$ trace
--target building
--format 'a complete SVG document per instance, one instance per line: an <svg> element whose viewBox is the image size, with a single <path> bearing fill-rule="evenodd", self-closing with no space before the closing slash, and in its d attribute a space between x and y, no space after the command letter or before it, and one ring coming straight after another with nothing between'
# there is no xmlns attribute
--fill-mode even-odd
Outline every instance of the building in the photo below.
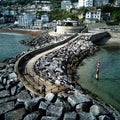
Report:
<svg viewBox="0 0 120 120"><path fill-rule="evenodd" d="M6 23L5 22L5 18L4 17L0 17L0 24Z"/></svg>
<svg viewBox="0 0 120 120"><path fill-rule="evenodd" d="M78 0L78 7L93 7L93 0Z"/></svg>
<svg viewBox="0 0 120 120"><path fill-rule="evenodd" d="M94 3L95 8L96 7L108 4L109 2L109 0L95 0Z"/></svg>
<svg viewBox="0 0 120 120"><path fill-rule="evenodd" d="M101 9L97 9L91 8L90 10L89 8L85 15L85 22L88 23L99 21L101 20Z"/></svg>
<svg viewBox="0 0 120 120"><path fill-rule="evenodd" d="M69 17L67 20L59 21L61 20L57 21L56 32L59 34L74 33L79 33L83 30L85 26L80 25L77 21L71 20Z"/></svg>
<svg viewBox="0 0 120 120"><path fill-rule="evenodd" d="M33 23L31 27L33 29L41 29L42 27L42 21L39 19L35 19L37 20L33 20Z"/></svg>
<svg viewBox="0 0 120 120"><path fill-rule="evenodd" d="M51 11L51 2L49 1L41 1L41 10L44 11L49 11L47 12Z"/></svg>
<svg viewBox="0 0 120 120"><path fill-rule="evenodd" d="M63 0L61 3L61 9L64 9L65 10L71 7L71 3L72 4L70 0Z"/></svg>
<svg viewBox="0 0 120 120"><path fill-rule="evenodd" d="M26 13L24 13L18 16L18 26L26 28L30 28L32 24L34 19L36 19L36 15L34 14Z"/></svg>
<svg viewBox="0 0 120 120"><path fill-rule="evenodd" d="M116 0L115 3L116 6L120 6L120 0Z"/></svg>
<svg viewBox="0 0 120 120"><path fill-rule="evenodd" d="M49 22L49 16L46 14L42 15L41 16L41 20L44 24L45 23Z"/></svg>

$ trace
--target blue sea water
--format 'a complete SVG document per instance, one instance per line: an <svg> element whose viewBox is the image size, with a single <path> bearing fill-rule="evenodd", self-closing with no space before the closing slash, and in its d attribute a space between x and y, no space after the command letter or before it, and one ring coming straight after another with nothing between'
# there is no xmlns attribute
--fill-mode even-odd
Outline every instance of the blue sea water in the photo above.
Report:
<svg viewBox="0 0 120 120"><path fill-rule="evenodd" d="M22 52L23 51L28 49L28 47L21 44L20 45L20 40L27 39L31 38L31 36L21 34L13 33L0 33L0 61L2 61L7 58L14 56Z"/></svg>
<svg viewBox="0 0 120 120"><path fill-rule="evenodd" d="M86 89L87 89L98 96L102 100L116 108L116 109L120 111L120 46L113 46L115 47L109 46L104 48L94 56L86 59L82 62L86 63L82 66L79 66L77 70L76 77L76 79L81 86ZM96 68L96 63L99 59L101 62L101 64L100 71L99 76L100 74L98 82L95 78Z"/></svg>

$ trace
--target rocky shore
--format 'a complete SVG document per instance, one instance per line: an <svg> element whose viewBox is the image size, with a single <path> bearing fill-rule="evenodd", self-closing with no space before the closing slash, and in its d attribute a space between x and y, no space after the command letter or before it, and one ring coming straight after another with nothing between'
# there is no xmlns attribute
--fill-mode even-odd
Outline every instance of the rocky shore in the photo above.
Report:
<svg viewBox="0 0 120 120"><path fill-rule="evenodd" d="M0 63L0 119L3 120L119 120L120 118L120 113L115 110L109 106L104 103L101 102L94 99L83 91L84 90L78 89L77 90L76 85L74 81L72 81L72 75L80 61L81 61L86 57L94 54L98 49L98 47L89 41L89 39L85 36L84 36L79 38L79 39L60 49L40 58L36 63L35 66L36 73L43 77L44 79L49 81L57 85L64 84L69 88L65 91L57 94L52 93L52 92L43 97L38 96L31 92L27 90L26 89L20 81L18 80L17 75L14 71L14 66L16 61L20 56L20 55L13 58L8 59L5 61Z"/></svg>

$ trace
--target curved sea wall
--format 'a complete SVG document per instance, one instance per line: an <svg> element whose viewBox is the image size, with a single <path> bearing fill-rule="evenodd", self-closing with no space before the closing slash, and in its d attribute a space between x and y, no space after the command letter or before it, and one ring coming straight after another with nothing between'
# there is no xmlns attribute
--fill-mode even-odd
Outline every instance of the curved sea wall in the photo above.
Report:
<svg viewBox="0 0 120 120"><path fill-rule="evenodd" d="M102 45L106 43L109 39L111 36L112 35L108 32L102 32L98 33L94 33L94 35L91 35L90 40L91 41L96 44L98 45Z"/></svg>
<svg viewBox="0 0 120 120"><path fill-rule="evenodd" d="M25 88L20 80L18 80L17 76L13 69L15 64L16 58L13 58L8 60L7 59L6 63L1 63L0 68L0 91L0 119L3 120L20 120L18 119L25 120L32 120L30 119L39 120L37 119L44 120L65 120L69 119L78 120L102 120L106 119L113 120L119 120L120 116L115 110L108 107L105 103L98 101L94 99L90 96L80 89L74 88L74 86L63 92L56 94L52 93L48 93L45 97L41 97L29 91ZM61 69L65 70L62 64L60 63L64 63L64 59L66 59L67 64L65 63L68 67L66 67L68 71L67 70L67 75L70 75L72 77L71 73L73 73L70 71L74 71L77 66L78 62L82 60L83 58L93 54L96 50L97 46L96 46L89 41L86 41L87 36L83 36L86 38L79 38L79 40L75 42L71 43L67 46L57 51L52 52L52 53L47 56L43 56L43 61L41 61L41 58L37 61L35 67L37 68L36 71L37 73L37 69L41 69L39 65L40 65L40 62L44 64L47 64L44 60L48 60L49 64L45 65L47 69L50 69L50 63L53 68L57 65L55 64L51 64L54 63L58 63L57 69L52 69L58 71L56 72L61 72ZM26 54L30 56L25 56L19 64L20 70L22 74L24 72L22 67L25 65L27 60L39 53L41 51L36 51L38 52L32 52L32 54ZM65 72L63 72L59 75L64 75ZM42 72L43 74L43 70L39 70ZM47 71L50 75L54 75L52 74L51 74ZM61 79L64 81L64 78ZM24 62L25 64L21 64ZM53 60L53 62L50 61ZM49 49L44 49L47 50Z"/></svg>

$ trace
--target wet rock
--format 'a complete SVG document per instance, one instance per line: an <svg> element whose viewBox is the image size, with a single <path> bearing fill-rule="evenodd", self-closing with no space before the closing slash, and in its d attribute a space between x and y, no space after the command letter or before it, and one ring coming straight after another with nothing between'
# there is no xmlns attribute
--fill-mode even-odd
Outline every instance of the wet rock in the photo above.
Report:
<svg viewBox="0 0 120 120"><path fill-rule="evenodd" d="M9 91L5 90L1 90L3 91L0 91L0 98L5 97L6 97L10 96Z"/></svg>
<svg viewBox="0 0 120 120"><path fill-rule="evenodd" d="M65 113L63 119L64 120L76 120L77 119L77 115L76 112L67 112L69 113Z"/></svg>
<svg viewBox="0 0 120 120"><path fill-rule="evenodd" d="M100 115L98 118L98 120L105 120L105 116L107 115Z"/></svg>
<svg viewBox="0 0 120 120"><path fill-rule="evenodd" d="M18 99L17 100L15 104L15 107L16 109L25 107L23 99L22 101Z"/></svg>
<svg viewBox="0 0 120 120"><path fill-rule="evenodd" d="M76 104L78 104L90 101L84 94L74 92L76 93L74 95L70 95L67 100L68 100L68 102L73 106L71 107L75 107Z"/></svg>
<svg viewBox="0 0 120 120"><path fill-rule="evenodd" d="M17 78L17 74L14 72L9 74L9 79L13 79Z"/></svg>
<svg viewBox="0 0 120 120"><path fill-rule="evenodd" d="M15 110L9 112L5 114L5 120L22 120L24 115L25 115L25 109L23 108Z"/></svg>
<svg viewBox="0 0 120 120"><path fill-rule="evenodd" d="M100 108L96 105L92 105L90 108L90 112L94 114L92 115L96 115L95 116L99 114L100 112Z"/></svg>
<svg viewBox="0 0 120 120"><path fill-rule="evenodd" d="M77 107L75 108L76 110L76 112L83 112L82 107L83 107L83 103L81 103L75 106Z"/></svg>
<svg viewBox="0 0 120 120"><path fill-rule="evenodd" d="M22 82L20 82L17 84L18 90L17 88L17 93L18 93L25 88Z"/></svg>
<svg viewBox="0 0 120 120"><path fill-rule="evenodd" d="M27 111L31 112L38 109L39 104L40 102L40 98L38 97L36 98L35 98L27 100L24 102L25 108Z"/></svg>
<svg viewBox="0 0 120 120"><path fill-rule="evenodd" d="M49 107L48 105L48 108L46 112L46 115L49 116L57 117L61 117L61 116L63 112L63 107L58 107L54 105L50 105Z"/></svg>
<svg viewBox="0 0 120 120"><path fill-rule="evenodd" d="M17 88L16 86L15 86L11 88L11 93L10 91L11 95L15 95Z"/></svg>
<svg viewBox="0 0 120 120"><path fill-rule="evenodd" d="M54 104L56 104L54 105L60 107L63 106L63 103L61 99L57 98L57 99Z"/></svg>
<svg viewBox="0 0 120 120"><path fill-rule="evenodd" d="M51 93L48 93L45 97L46 100L50 102L51 102L55 101L56 97L55 94Z"/></svg>
<svg viewBox="0 0 120 120"><path fill-rule="evenodd" d="M15 101L17 99L16 96L8 96L10 97L0 98L0 104L3 103L10 101Z"/></svg>
<svg viewBox="0 0 120 120"><path fill-rule="evenodd" d="M58 94L60 97L61 98L67 100L67 99L69 95L67 93L63 92Z"/></svg>
<svg viewBox="0 0 120 120"><path fill-rule="evenodd" d="M9 111L14 109L15 105L14 107L14 101L9 102L0 104L0 115L5 113Z"/></svg>
<svg viewBox="0 0 120 120"><path fill-rule="evenodd" d="M44 116L40 119L43 120L59 120L59 118L57 117L48 116Z"/></svg>
<svg viewBox="0 0 120 120"><path fill-rule="evenodd" d="M47 110L47 108L49 104L47 101L41 101L39 107L40 110Z"/></svg>
<svg viewBox="0 0 120 120"><path fill-rule="evenodd" d="M39 120L39 113L35 112L33 113L31 113L25 116L23 120Z"/></svg>
<svg viewBox="0 0 120 120"><path fill-rule="evenodd" d="M94 117L92 113L80 112L79 114L78 112L79 119L82 120L96 120L95 115Z"/></svg>
<svg viewBox="0 0 120 120"><path fill-rule="evenodd" d="M0 85L0 90L1 92L4 88L4 87L1 83Z"/></svg>
<svg viewBox="0 0 120 120"><path fill-rule="evenodd" d="M64 110L65 112L69 112L70 111L74 109L71 107L71 106L67 101L63 101Z"/></svg>
<svg viewBox="0 0 120 120"><path fill-rule="evenodd" d="M27 98L27 100L31 99L31 97L26 90L24 90L20 92L17 96L18 99L20 100L24 100L24 102Z"/></svg>
<svg viewBox="0 0 120 120"><path fill-rule="evenodd" d="M4 69L6 66L6 64L4 63L0 63L0 70Z"/></svg>

